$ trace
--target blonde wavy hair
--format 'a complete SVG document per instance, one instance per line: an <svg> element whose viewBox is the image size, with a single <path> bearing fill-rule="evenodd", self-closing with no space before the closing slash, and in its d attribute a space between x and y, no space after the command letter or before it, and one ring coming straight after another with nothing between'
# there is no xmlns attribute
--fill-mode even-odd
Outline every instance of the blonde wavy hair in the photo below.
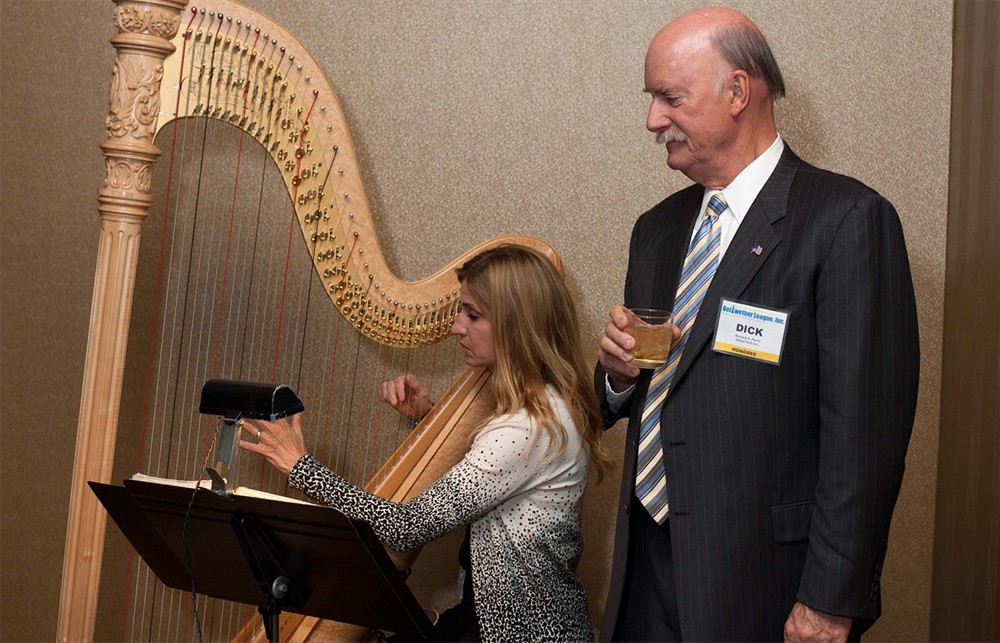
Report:
<svg viewBox="0 0 1000 643"><path fill-rule="evenodd" d="M495 414L501 415L525 409L535 425L542 428L561 452L566 443L566 429L558 419L548 401L546 386L551 384L567 403L574 422L586 444L600 480L611 462L600 442L603 432L598 402L592 383L592 370L582 346L576 309L564 281L552 263L541 253L524 246L509 244L486 250L468 261L456 271L463 288L473 297L490 320L497 361L490 380L496 401Z"/></svg>

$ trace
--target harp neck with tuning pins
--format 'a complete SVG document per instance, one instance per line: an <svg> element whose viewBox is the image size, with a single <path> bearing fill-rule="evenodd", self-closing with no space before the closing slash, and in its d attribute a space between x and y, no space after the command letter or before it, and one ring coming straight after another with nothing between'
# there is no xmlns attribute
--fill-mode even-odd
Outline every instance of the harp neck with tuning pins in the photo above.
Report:
<svg viewBox="0 0 1000 643"><path fill-rule="evenodd" d="M379 245L348 127L334 91L322 69L295 38L272 20L230 0L116 0L113 68L104 155L106 175L98 197L101 228L71 491L58 626L60 641L93 640L105 550L105 518L86 481L110 482L119 441L129 443L142 471L172 477L198 476L212 428L199 423L194 395L204 381L219 377L293 384L322 429L310 449L350 467L351 453L364 452L354 477L380 495L401 501L420 491L463 455L470 432L492 408L486 372L468 368L451 377L440 366L455 357L410 357L445 345L459 302L455 268L488 247L514 242L539 249L558 266L558 255L542 240L514 235L493 238L454 257L433 274L418 281L405 281L390 271ZM374 381L413 367L450 384L431 412L398 447L373 444L372 434L390 420L371 410ZM259 623L240 614L212 630L211 639L260 636ZM139 239L147 217L160 223L159 248L139 256ZM317 623L293 615L281 628L298 627L302 639ZM228 170L207 169L220 154L228 159ZM339 434L363 425L364 441ZM280 194L277 207L261 202L271 190ZM236 258L257 257L254 268L235 264ZM132 616L148 634L151 616ZM276 483L262 475L246 485ZM385 463L371 476L373 456ZM176 385L171 392L159 393L168 380ZM237 151L220 153L224 140ZM164 607L147 608L170 619ZM170 445L153 455L158 440ZM413 559L395 556L400 568ZM163 638L183 638L169 628ZM254 180L271 187L247 187ZM359 420L367 404L370 418Z"/></svg>

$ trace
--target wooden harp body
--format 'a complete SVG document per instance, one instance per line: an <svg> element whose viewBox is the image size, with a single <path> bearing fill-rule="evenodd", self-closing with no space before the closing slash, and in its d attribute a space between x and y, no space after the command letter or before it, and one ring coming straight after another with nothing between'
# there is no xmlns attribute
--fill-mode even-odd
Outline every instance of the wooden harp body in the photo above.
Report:
<svg viewBox="0 0 1000 643"><path fill-rule="evenodd" d="M110 482L118 442L160 412L164 428L190 423L188 452L174 434L161 464L151 465L145 438L139 439L140 469L162 467L149 473L179 478L197 476L212 430L190 414L191 389L214 377L283 382L297 387L308 408L329 410L335 388L341 400L373 394L342 391L368 363L394 360L394 374L409 367L409 352L445 341L457 310L459 288L454 269L487 247L514 242L539 249L559 267L559 257L544 241L522 236L497 237L456 255L432 275L417 281L403 281L390 270L379 246L347 124L329 80L303 46L277 23L230 0L144 0L116 0L113 68L104 155L106 175L98 196L101 230L76 445L59 612L58 639L65 641L93 640L105 546L105 516L85 482ZM492 408L486 372L465 368L417 429L385 458L368 442L344 448L376 453L385 463L373 477L361 468L370 490L400 501L417 493L465 454L469 433ZM162 225L157 276L145 286L138 244L147 216ZM204 168L222 137L237 142L236 169L227 179L206 186ZM281 208L253 207L250 167L284 195ZM206 257L205 278L193 268L164 268L163 258L185 243L187 252ZM312 375L310 353L330 355L330 327L355 343L323 363L324 378ZM291 614L282 627L282 636L303 641L318 624ZM186 390L165 394L161 412L147 410L161 380L185 382ZM259 620L238 618L230 633L214 637L259 638ZM187 201L196 214L177 231L168 227L169 209ZM168 354L163 367L133 368L129 362L148 346L150 356ZM352 410L326 424L333 433L360 423ZM245 269L229 256L247 257L251 248L268 270ZM269 247L261 241L257 231L270 227L278 230ZM293 300L308 311L300 322L287 312ZM151 331L137 333L133 321L152 317ZM155 634L147 627L142 638L183 638L179 633ZM145 398L142 412L131 411L126 399ZM154 293L150 302L135 298L137 278L143 294ZM326 435L315 447L328 453L331 439ZM185 175L177 169L182 162L200 168ZM185 292L172 301L164 284ZM376 416L364 432L390 420ZM342 638L365 634L343 630L333 636ZM163 215L151 210L151 204L163 201ZM203 297L197 307L176 303ZM400 567L408 566L413 558L397 557ZM165 332L175 321L184 331Z"/></svg>

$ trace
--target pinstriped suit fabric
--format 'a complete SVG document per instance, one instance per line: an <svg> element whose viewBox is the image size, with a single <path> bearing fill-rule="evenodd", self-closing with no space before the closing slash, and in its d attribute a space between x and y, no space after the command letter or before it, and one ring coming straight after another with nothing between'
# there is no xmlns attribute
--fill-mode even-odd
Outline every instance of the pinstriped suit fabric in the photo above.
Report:
<svg viewBox="0 0 1000 643"><path fill-rule="evenodd" d="M829 612L853 616L863 626L879 616L879 580L892 510L898 493L915 407L919 359L915 304L902 231L896 212L885 199L857 181L803 164L787 146L781 160L745 217L711 283L660 412L667 493L670 499L670 528L681 631L686 640L780 640L785 619L796 600ZM703 192L699 185L676 193L639 218L633 231L625 290L625 306L669 308ZM722 296L789 312L781 365L775 366L710 350ZM629 417L612 578L600 637L612 637L630 564L656 564L628 560L629 510L641 408L649 378L646 374L618 416L605 415L606 423ZM603 372L598 367L598 394L603 397ZM714 402L706 405L701 392L713 391Z"/></svg>

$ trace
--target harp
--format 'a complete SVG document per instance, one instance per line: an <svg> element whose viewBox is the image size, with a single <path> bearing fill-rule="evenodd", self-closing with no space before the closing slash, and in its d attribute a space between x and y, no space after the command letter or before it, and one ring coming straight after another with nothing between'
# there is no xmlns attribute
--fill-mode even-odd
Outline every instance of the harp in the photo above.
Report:
<svg viewBox="0 0 1000 643"><path fill-rule="evenodd" d="M138 442L139 468L156 475L197 477L213 431L184 415L197 415L194 393L206 379L221 377L295 384L308 407L329 409L335 398L349 408L345 415L325 424L334 431L357 423L355 402L341 384L358 379L366 364L389 363L410 368L410 352L443 343L457 310L458 284L453 270L480 250L506 242L538 248L559 265L558 255L543 241L516 235L493 238L453 258L431 276L410 283L393 275L381 251L344 115L326 75L297 40L275 22L229 0L123 0L116 0L113 69L104 153L106 174L98 196L101 230L74 462L57 634L60 641L92 640L94 633L104 555L106 520L86 481L110 482L118 441ZM464 369L413 433L391 452L374 476L365 465L352 475L369 479L368 487L381 495L401 500L414 495L461 457L468 443L467 433L490 408L486 372ZM161 216L160 258L185 245L190 257L201 252L205 278L192 267L154 269L157 278L139 289L153 300L140 302L134 294L145 273L139 243L145 219ZM153 467L146 436L131 436L132 427L151 425L148 401L166 380L188 384L163 395L162 432L189 425L184 436L171 435L168 454ZM218 182L206 184L207 168L221 139L236 141L235 170ZM250 164L279 194L283 207L256 207L244 183ZM245 640L259 635L257 623L238 614L206 637ZM316 328L356 338L352 369L335 376L328 372L345 358ZM302 641L318 623L288 614L281 631ZM129 366L144 344L151 355L171 354L164 364L141 369ZM236 268L228 256L259 254L275 269ZM168 212L187 201L194 214L175 231L167 225ZM294 299L321 321L295 325L286 310ZM166 294L170 284L185 284L183 298L203 299L192 307ZM381 454L386 440L376 449L370 438L343 450ZM184 638L178 629L156 633L143 621L144 638ZM332 452L327 434L310 445L322 457ZM256 233L274 228L272 246L263 246ZM304 356L316 346L333 357L311 360ZM136 331L138 318L153 318L147 335ZM157 330L176 321L181 339ZM185 175L176 168L184 161L193 161L197 171ZM144 399L140 413L131 410L131 398ZM164 202L163 216L151 211L152 202ZM376 414L366 433L384 423ZM413 558L397 557L398 566L407 567ZM273 484L261 469L259 483ZM234 305L239 288L247 300ZM275 348L254 351L263 342ZM161 158L161 144L172 150Z"/></svg>

